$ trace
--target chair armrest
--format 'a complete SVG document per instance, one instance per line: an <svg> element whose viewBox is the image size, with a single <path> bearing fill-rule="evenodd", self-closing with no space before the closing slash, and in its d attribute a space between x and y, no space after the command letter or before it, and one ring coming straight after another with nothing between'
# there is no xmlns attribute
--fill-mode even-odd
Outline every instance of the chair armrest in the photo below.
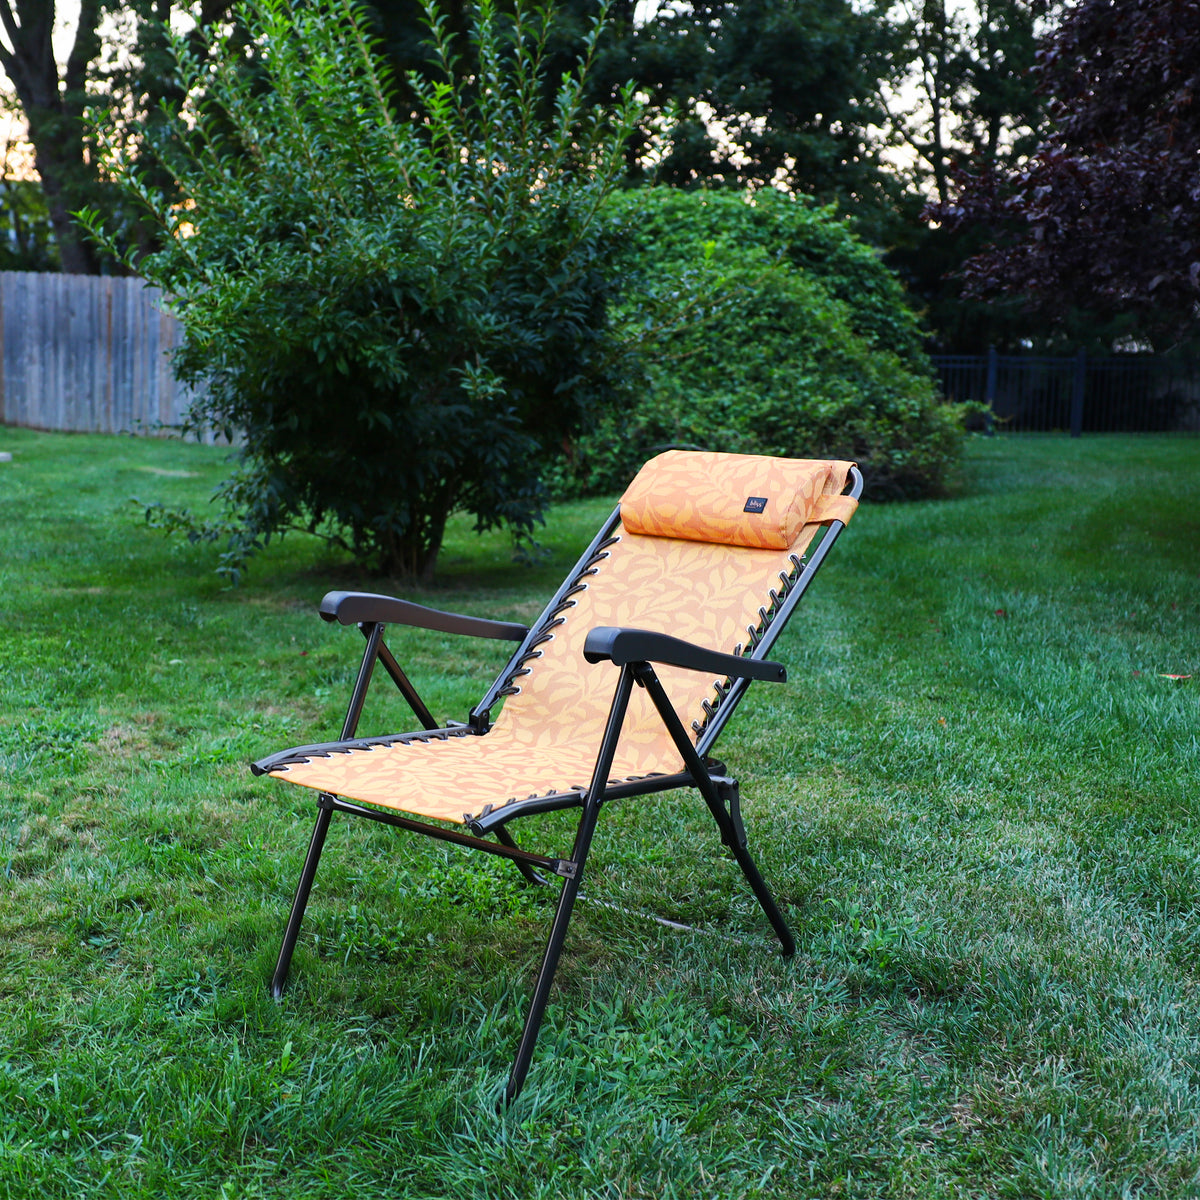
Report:
<svg viewBox="0 0 1200 1200"><path fill-rule="evenodd" d="M326 594L318 609L323 620L344 624L375 623L401 624L442 632L521 642L530 631L523 625L445 612L388 596L369 593L333 591Z"/></svg>
<svg viewBox="0 0 1200 1200"><path fill-rule="evenodd" d="M654 662L728 677L781 682L786 680L786 668L781 664L766 660L756 660L709 649L663 634L632 628L596 627L587 634L583 653L586 660L591 663L608 660L619 666L632 662Z"/></svg>

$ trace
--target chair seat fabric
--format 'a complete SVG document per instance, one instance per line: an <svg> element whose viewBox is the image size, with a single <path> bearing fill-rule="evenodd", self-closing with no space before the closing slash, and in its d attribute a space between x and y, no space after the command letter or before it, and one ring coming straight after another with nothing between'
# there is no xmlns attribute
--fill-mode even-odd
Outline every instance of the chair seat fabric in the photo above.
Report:
<svg viewBox="0 0 1200 1200"><path fill-rule="evenodd" d="M280 777L344 797L417 815L459 823L481 814L487 806L497 807L514 800L587 789L595 761L594 744L583 739L560 745L532 745L517 724L508 724L483 735L470 734L396 743L371 749L337 753L273 773ZM627 756L614 766L614 782L651 773L636 756ZM677 753L672 771L683 769Z"/></svg>

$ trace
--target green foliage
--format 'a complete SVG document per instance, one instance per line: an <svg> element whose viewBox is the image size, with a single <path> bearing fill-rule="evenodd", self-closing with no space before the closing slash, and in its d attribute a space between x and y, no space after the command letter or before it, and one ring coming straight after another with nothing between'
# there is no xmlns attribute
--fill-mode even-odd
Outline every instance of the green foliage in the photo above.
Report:
<svg viewBox="0 0 1200 1200"><path fill-rule="evenodd" d="M189 421L225 431L241 444L238 467L217 491L227 514L200 535L233 527L225 567L235 571L272 535L299 525L347 545L359 561L387 574L430 575L450 512L465 508L483 529L500 524L527 532L541 513L540 461L603 398L610 340L605 312L612 245L598 214L622 166L621 148L635 108L628 98L614 114L581 102L587 62L559 81L550 117L540 119L550 8L519 4L510 16L482 2L465 48L452 39L433 1L425 11L441 72L408 81L421 105L420 120L398 121L388 108L387 85L350 0L329 0L293 7L289 0L251 0L238 14L250 37L245 49L209 40L202 55L181 39L174 44L188 102L155 144L157 159L173 176L170 189L155 187L109 140L109 168L163 225L163 248L138 262L140 272L172 294L186 335L175 369L199 390ZM186 513L163 518L168 523L198 524ZM597 19L584 50L589 55L602 25Z"/></svg>
<svg viewBox="0 0 1200 1200"><path fill-rule="evenodd" d="M840 219L832 207L820 207L772 188L758 190L753 195L731 190L682 191L659 188L623 192L609 200L609 208L626 226L634 263L646 275L658 273L664 266L683 270L696 264L698 250L709 242L731 262L751 256L775 264L790 266L815 278L831 297L849 306L846 315L852 331L875 349L895 354L914 371L927 372L922 330L898 279L882 265L878 252L854 234L849 223Z"/></svg>
<svg viewBox="0 0 1200 1200"><path fill-rule="evenodd" d="M631 294L617 316L629 336L648 322L659 329L643 392L634 410L613 412L579 444L562 469L559 485L565 492L620 488L646 455L668 444L799 457L837 456L861 462L873 495L915 496L940 493L948 484L962 446L961 411L939 402L921 346L920 329L897 281L833 213L772 191L758 193L751 205L741 193L643 189L615 196L609 207L626 225Z"/></svg>
<svg viewBox="0 0 1200 1200"><path fill-rule="evenodd" d="M0 159L0 270L51 270L56 265L52 229L48 211L39 186L35 181L5 178L7 163ZM0 97L0 120L6 116Z"/></svg>
<svg viewBox="0 0 1200 1200"><path fill-rule="evenodd" d="M588 96L604 104L630 79L646 102L626 155L630 178L691 187L698 180L744 185L777 181L827 202L835 200L876 220L893 188L878 160L885 114L880 104L881 85L896 75L897 32L889 19L850 0L673 0L672 4L644 5L632 0L614 0L588 84ZM403 75L428 69L418 0L389 0L368 5L377 20L383 52ZM599 0L556 0L549 79L570 68L599 6ZM464 9L457 6L451 20L463 21Z"/></svg>

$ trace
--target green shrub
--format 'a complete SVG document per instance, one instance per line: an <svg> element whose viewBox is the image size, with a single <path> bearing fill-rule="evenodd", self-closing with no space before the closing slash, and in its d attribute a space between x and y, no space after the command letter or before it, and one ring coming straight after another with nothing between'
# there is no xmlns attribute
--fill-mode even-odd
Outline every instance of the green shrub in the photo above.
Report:
<svg viewBox="0 0 1200 1200"><path fill-rule="evenodd" d="M941 493L952 476L962 443L961 412L939 401L921 345L919 325L897 281L832 212L772 191L757 194L753 206L739 193L641 189L610 197L608 213L625 226L627 295L613 318L626 336L654 342L637 400L607 413L560 465L555 485L564 493L619 489L647 455L668 444L801 457L843 457L861 462L874 496L917 496Z"/></svg>
<svg viewBox="0 0 1200 1200"><path fill-rule="evenodd" d="M832 206L817 206L810 200L767 188L752 194L729 189L689 191L656 187L615 193L606 204L607 211L627 229L626 248L651 276L667 266L683 270L695 264L699 249L709 242L733 255L732 262L749 255L790 266L817 279L832 297L849 304L849 327L872 346L895 354L914 370L929 372L922 331L898 278L884 266L877 251L857 237Z"/></svg>
<svg viewBox="0 0 1200 1200"><path fill-rule="evenodd" d="M596 19L577 73L558 79L547 110L544 61L553 8L520 1L505 13L486 0L472 13L469 45L455 45L433 0L424 7L440 70L431 78L408 80L422 111L401 121L390 112L386 83L351 0L250 0L238 12L249 34L246 46L214 38L200 58L175 39L186 106L153 149L175 183L167 192L152 186L109 138L107 168L163 226L162 245L136 268L171 294L186 337L175 370L199 389L191 423L228 431L241 446L239 466L218 491L227 515L206 525L185 512L159 514L159 523L203 537L229 537L225 566L235 572L270 535L301 526L347 546L361 563L388 574L431 575L447 516L456 509L472 513L480 529L504 523L522 532L538 518L545 496L539 477L547 446L558 446L604 398L612 332L605 314L614 245L597 213L623 170L622 148L634 114L630 99L615 113L582 105L583 80L604 14Z"/></svg>

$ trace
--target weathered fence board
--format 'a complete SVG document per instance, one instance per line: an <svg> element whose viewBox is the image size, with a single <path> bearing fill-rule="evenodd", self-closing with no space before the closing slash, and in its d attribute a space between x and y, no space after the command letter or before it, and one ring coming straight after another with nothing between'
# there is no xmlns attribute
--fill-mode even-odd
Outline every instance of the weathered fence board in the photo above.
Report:
<svg viewBox="0 0 1200 1200"><path fill-rule="evenodd" d="M138 279L31 272L0 272L0 424L61 431L154 434L181 423L191 393L173 378L168 355L181 342L178 322L160 308L161 294Z"/></svg>

